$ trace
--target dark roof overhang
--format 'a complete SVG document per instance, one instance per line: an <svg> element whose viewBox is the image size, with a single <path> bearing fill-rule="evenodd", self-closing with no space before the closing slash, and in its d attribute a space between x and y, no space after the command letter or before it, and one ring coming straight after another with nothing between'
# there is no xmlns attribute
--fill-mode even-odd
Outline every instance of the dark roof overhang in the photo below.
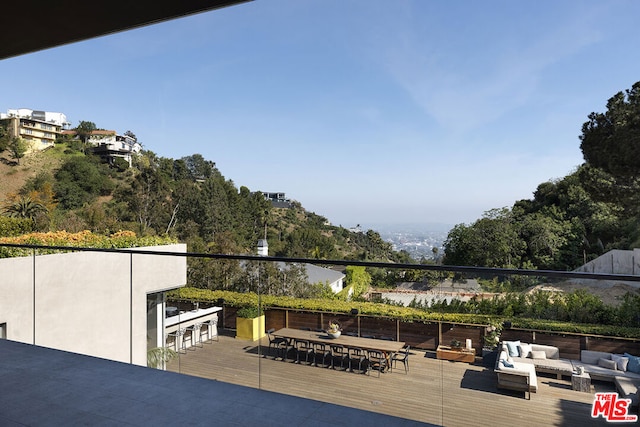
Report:
<svg viewBox="0 0 640 427"><path fill-rule="evenodd" d="M35 1L19 1L5 2L1 8L3 18L0 27L0 59L3 59L126 30L237 4L251 0L65 0L61 1L37 0Z"/></svg>

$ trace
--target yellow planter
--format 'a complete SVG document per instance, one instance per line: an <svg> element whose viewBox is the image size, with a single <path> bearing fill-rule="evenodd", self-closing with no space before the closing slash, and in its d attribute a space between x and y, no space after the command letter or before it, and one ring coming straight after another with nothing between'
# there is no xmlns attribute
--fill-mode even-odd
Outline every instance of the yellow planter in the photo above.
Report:
<svg viewBox="0 0 640 427"><path fill-rule="evenodd" d="M248 340L255 341L265 336L265 316L263 315L256 318L249 319L245 318L236 318L236 338Z"/></svg>

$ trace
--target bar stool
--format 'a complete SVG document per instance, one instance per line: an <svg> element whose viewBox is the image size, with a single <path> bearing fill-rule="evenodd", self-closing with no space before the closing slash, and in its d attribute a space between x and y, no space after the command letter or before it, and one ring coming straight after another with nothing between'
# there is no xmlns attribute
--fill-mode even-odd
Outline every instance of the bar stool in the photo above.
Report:
<svg viewBox="0 0 640 427"><path fill-rule="evenodd" d="M207 338L207 342L211 341L219 341L218 331L217 327L218 319L218 315L216 313L211 319L202 323L207 327L201 334L201 341L202 339L202 335L206 334Z"/></svg>
<svg viewBox="0 0 640 427"><path fill-rule="evenodd" d="M167 334L168 337L173 337L174 339L173 343L174 345L174 351L179 352L181 348L186 354L186 349L184 336L186 332L186 329L182 328L180 328L175 331Z"/></svg>
<svg viewBox="0 0 640 427"><path fill-rule="evenodd" d="M201 335L202 323L195 323L194 325L187 327L187 331L190 331L191 342L192 346L197 347L203 347L203 344L201 339Z"/></svg>

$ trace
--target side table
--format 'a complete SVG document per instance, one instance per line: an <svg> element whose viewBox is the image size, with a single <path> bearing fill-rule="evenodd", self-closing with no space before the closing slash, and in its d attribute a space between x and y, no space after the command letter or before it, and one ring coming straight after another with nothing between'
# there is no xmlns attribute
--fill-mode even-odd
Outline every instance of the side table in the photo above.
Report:
<svg viewBox="0 0 640 427"><path fill-rule="evenodd" d="M572 376L572 389L576 391L585 392L591 393L591 379L590 375L586 372L581 374L573 373Z"/></svg>

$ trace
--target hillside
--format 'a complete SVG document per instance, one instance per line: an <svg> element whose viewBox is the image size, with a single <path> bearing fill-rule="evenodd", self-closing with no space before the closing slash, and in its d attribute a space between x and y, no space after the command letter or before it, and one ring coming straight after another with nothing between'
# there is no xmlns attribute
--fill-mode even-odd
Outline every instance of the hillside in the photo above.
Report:
<svg viewBox="0 0 640 427"><path fill-rule="evenodd" d="M169 235L189 244L192 251L227 253L254 253L257 240L267 237L271 255L291 257L412 262L407 256L393 251L391 245L383 240L377 232L355 233L340 227L331 226L324 217L305 210L300 203L294 201L291 208L274 208L262 195L242 186L237 188L232 180L224 178L213 162L197 154L179 159L162 158L151 152L143 152L130 168L102 163L94 155L85 155L71 144L60 142L54 148L26 155L18 165L7 153L1 153L0 174L0 205L5 207L19 194L47 207L49 211L34 216L36 231L63 230L74 232L86 229L101 234L123 229L134 231L140 235Z"/></svg>
<svg viewBox="0 0 640 427"><path fill-rule="evenodd" d="M0 153L0 206L4 206L7 202L7 196L11 194L17 194L20 190L30 178L34 178L38 172L46 171L50 172L54 171L63 163L65 146L57 146L46 151L29 154L22 158L19 165L16 165L15 160L10 158L9 153L5 151Z"/></svg>

